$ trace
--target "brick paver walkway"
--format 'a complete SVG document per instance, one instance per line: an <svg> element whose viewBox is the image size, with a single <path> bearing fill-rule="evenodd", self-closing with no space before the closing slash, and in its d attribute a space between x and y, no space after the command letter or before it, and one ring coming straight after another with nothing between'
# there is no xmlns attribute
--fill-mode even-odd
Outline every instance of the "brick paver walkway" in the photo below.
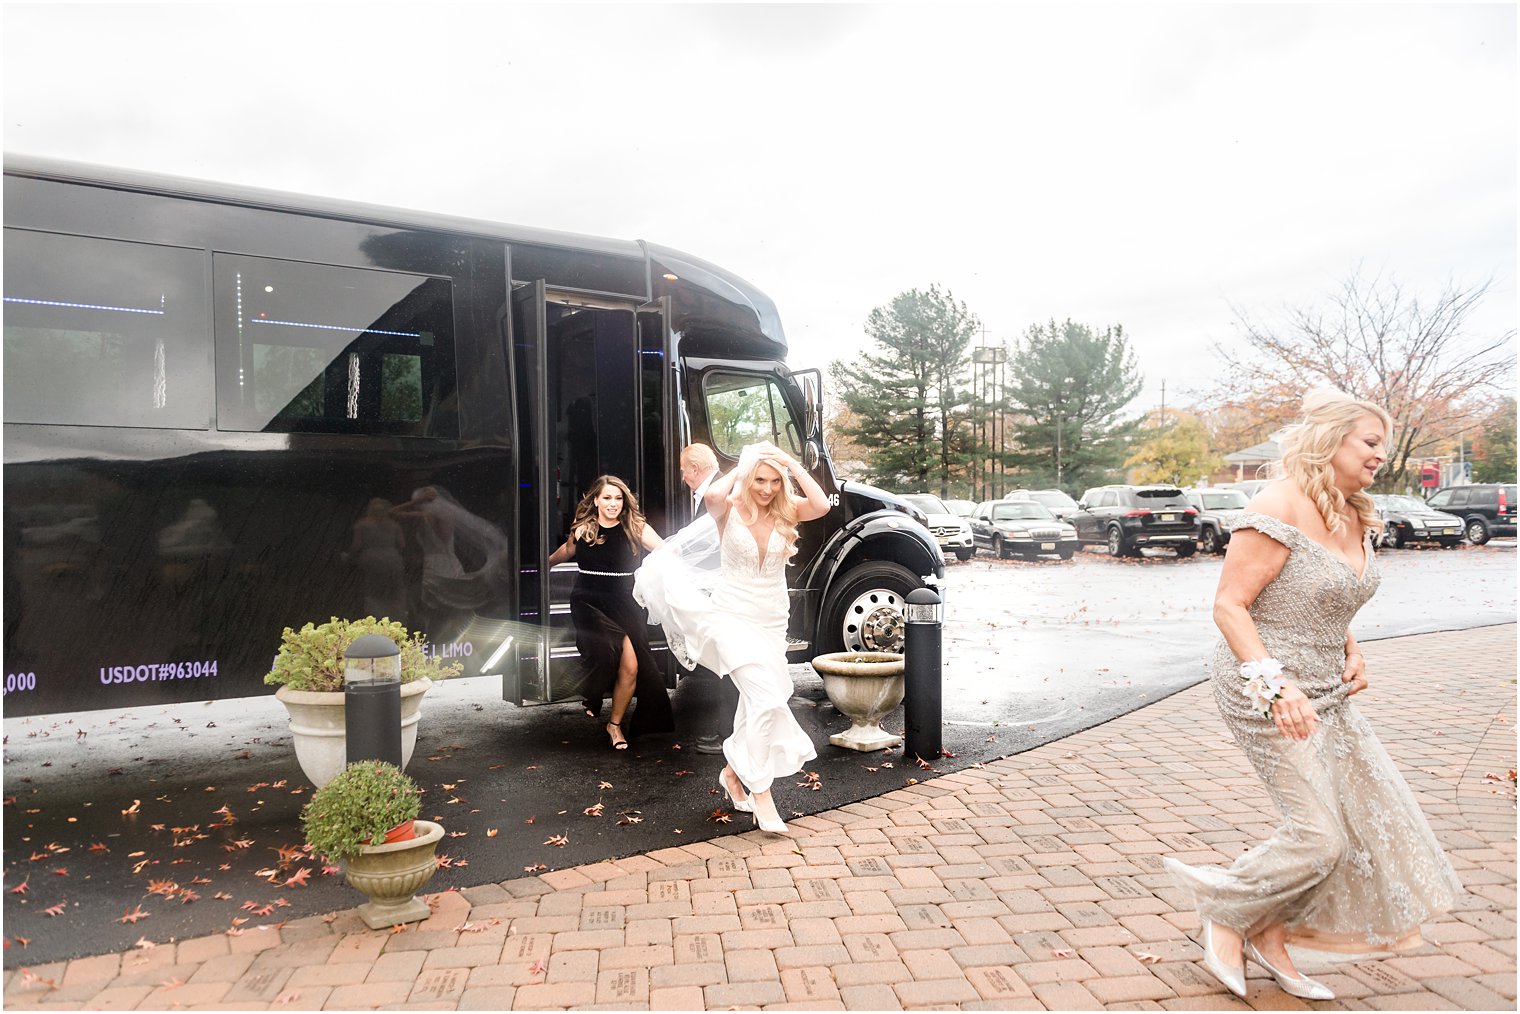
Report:
<svg viewBox="0 0 1520 1014"><path fill-rule="evenodd" d="M1231 998L1195 963L1197 919L1159 868L1163 854L1198 863L1225 863L1272 831L1271 805L1218 719L1207 684L1085 732L980 768L925 779L880 797L793 822L794 842L754 832L430 897L432 918L396 933L366 930L352 911L251 931L5 972L6 1008L466 1009L641 1008L899 1009L1303 1009L1252 965L1246 1003ZM1515 626L1367 642L1372 691L1357 698L1411 783L1469 891L1456 909L1424 927L1427 944L1414 955L1341 964L1322 976L1339 998L1316 1007L1360 1009L1514 1009L1516 992L1515 767Z"/></svg>

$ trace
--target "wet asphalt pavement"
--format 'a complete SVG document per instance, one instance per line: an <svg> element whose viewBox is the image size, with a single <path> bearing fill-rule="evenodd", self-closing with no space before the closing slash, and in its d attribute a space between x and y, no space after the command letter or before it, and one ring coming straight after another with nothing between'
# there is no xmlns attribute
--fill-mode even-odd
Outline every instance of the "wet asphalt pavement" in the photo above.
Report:
<svg viewBox="0 0 1520 1014"><path fill-rule="evenodd" d="M4 721L4 965L14 967L251 927L351 907L364 899L301 850L300 811L310 792L289 745L284 710L271 698ZM889 791L905 783L1029 749L1134 710L1200 681L1215 636L1209 616L1218 558L1116 560L1085 552L1069 563L978 560L947 567L943 732L946 754L926 770L899 749L866 755L830 747L826 737L847 727L808 666L797 666L793 711L820 750L805 774L776 783L782 810L810 814ZM710 701L713 688L699 679L686 681L673 693L678 733L639 741L628 752L611 751L598 725L570 704L520 710L501 701L497 684L479 677L440 685L429 693L410 772L426 790L422 814L448 829L428 892L498 881L699 840L749 827L748 818L723 809L714 784L723 759L693 751L691 721ZM1517 608L1514 542L1474 548L1383 553L1383 587L1352 629L1364 639L1514 621ZM901 709L883 724L901 732Z"/></svg>

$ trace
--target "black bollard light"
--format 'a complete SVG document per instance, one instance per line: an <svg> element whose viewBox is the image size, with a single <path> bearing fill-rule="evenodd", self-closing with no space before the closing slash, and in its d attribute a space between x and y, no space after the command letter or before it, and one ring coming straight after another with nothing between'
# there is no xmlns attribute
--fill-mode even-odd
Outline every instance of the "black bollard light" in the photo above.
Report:
<svg viewBox="0 0 1520 1014"><path fill-rule="evenodd" d="M905 724L904 757L931 760L942 755L942 600L932 589L920 588L907 593L905 610L905 700L904 704Z"/></svg>
<svg viewBox="0 0 1520 1014"><path fill-rule="evenodd" d="M400 700L400 650L390 638L379 634L367 634L353 640L345 654L345 731L347 764L365 760L378 760L402 767Z"/></svg>

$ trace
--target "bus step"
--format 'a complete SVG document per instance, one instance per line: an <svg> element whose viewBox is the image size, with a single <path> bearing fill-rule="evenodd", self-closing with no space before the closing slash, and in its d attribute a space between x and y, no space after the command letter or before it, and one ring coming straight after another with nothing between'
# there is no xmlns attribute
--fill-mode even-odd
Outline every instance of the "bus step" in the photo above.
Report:
<svg viewBox="0 0 1520 1014"><path fill-rule="evenodd" d="M806 640L796 640L788 639L787 643L786 652L789 655L808 651L811 647L811 642Z"/></svg>

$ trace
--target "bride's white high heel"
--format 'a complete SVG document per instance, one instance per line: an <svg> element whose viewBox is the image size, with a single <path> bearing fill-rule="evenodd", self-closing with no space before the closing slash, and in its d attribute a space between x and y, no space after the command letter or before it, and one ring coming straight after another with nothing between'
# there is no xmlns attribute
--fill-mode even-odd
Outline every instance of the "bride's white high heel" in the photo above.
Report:
<svg viewBox="0 0 1520 1014"><path fill-rule="evenodd" d="M1269 972L1283 991L1294 997L1309 1000L1334 1000L1334 992L1323 984L1306 976L1291 976L1266 960L1251 940L1244 940L1243 955L1256 963Z"/></svg>
<svg viewBox="0 0 1520 1014"><path fill-rule="evenodd" d="M754 807L752 800L748 798L741 800L733 798L722 770L718 777L718 785L723 796L730 804L733 810L737 812L754 813Z"/></svg>
<svg viewBox="0 0 1520 1014"><path fill-rule="evenodd" d="M751 796L750 801L754 806L753 816L759 829L776 835L791 836L791 831L781 818L775 806L774 801L769 798L765 800L763 806L757 802L757 797Z"/></svg>

